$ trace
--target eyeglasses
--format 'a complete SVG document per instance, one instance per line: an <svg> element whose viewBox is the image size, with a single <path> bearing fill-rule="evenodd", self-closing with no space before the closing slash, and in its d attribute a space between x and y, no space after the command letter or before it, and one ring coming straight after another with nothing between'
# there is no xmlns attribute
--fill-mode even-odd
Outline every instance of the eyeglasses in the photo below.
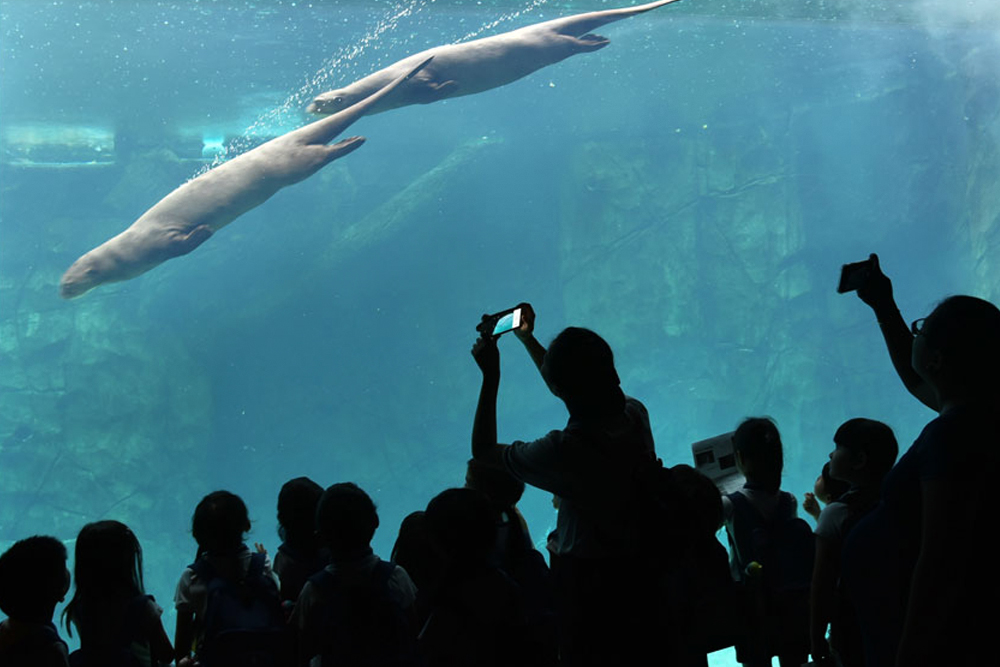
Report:
<svg viewBox="0 0 1000 667"><path fill-rule="evenodd" d="M911 331L914 336L918 336L922 334L927 318L925 317L914 320L911 324Z"/></svg>

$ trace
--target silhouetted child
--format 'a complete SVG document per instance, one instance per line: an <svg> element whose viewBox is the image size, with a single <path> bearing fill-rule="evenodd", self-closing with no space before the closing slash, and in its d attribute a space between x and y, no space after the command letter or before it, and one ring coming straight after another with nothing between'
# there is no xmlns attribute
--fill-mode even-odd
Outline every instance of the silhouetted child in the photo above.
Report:
<svg viewBox="0 0 1000 667"><path fill-rule="evenodd" d="M848 485L848 491L825 507L819 517L816 532L816 553L811 590L811 653L816 663L825 664L832 652L841 667L864 667L863 646L854 608L840 582L840 560L844 542L851 530L878 502L882 481L895 462L898 452L898 444L890 427L877 421L857 417L842 424L834 435L835 450L830 454L829 469L831 478ZM827 644L826 633L828 623L830 627L830 640Z"/></svg>
<svg viewBox="0 0 1000 667"><path fill-rule="evenodd" d="M63 617L71 636L74 625L80 637L81 648L70 657L73 667L155 667L161 663L169 663L173 658L173 650L160 619L163 610L144 590L141 546L133 532L123 523L111 520L86 524L76 540L74 570L75 593L64 612Z"/></svg>
<svg viewBox="0 0 1000 667"><path fill-rule="evenodd" d="M68 648L58 634L52 620L56 604L63 600L70 584L70 574L66 567L67 552L65 546L56 538L45 536L35 536L18 541L0 556L0 610L9 617L0 623L0 664L4 667L68 667Z"/></svg>
<svg viewBox="0 0 1000 667"><path fill-rule="evenodd" d="M661 625L671 635L662 643L670 653L664 656L662 664L677 667L708 667L707 654L734 645L745 624L736 586L730 575L728 557L725 549L716 536L723 523L723 508L720 493L713 482L690 466L676 465L670 468L670 479L677 501L673 539L669 560L671 564L667 584L664 588L666 617Z"/></svg>
<svg viewBox="0 0 1000 667"><path fill-rule="evenodd" d="M844 481L833 479L830 475L830 465L828 460L822 467L821 474L815 481L813 492L805 492L802 507L814 520L818 520L822 509L820 503L825 506L836 500L848 491L850 485Z"/></svg>
<svg viewBox="0 0 1000 667"><path fill-rule="evenodd" d="M416 624L413 606L417 592L405 569L381 559L371 550L370 543L379 524L377 510L370 497L354 483L340 483L327 488L319 502L315 519L320 541L329 551L332 563L306 581L295 607L291 622L298 632L298 665L336 665L347 667L366 665L403 666L416 664Z"/></svg>
<svg viewBox="0 0 1000 667"><path fill-rule="evenodd" d="M431 594L431 613L420 634L420 649L430 667L499 667L545 664L556 657L542 649L529 625L523 594L515 581L492 563L496 540L496 525L490 504L482 492L466 488L445 490L429 502L425 515L426 526L445 559L444 575Z"/></svg>
<svg viewBox="0 0 1000 667"><path fill-rule="evenodd" d="M780 490L783 461L783 450L779 432L774 422L767 418L748 418L740 424L733 436L736 465L747 480L743 488L723 498L723 508L731 549L731 565L734 578L744 583L754 607L750 613L755 624L750 640L737 645L737 659L748 667L771 664L771 657L777 655L783 667L798 666L805 662L809 649L808 605L815 540L807 523L797 517L796 498L790 493Z"/></svg>
<svg viewBox="0 0 1000 667"><path fill-rule="evenodd" d="M282 601L289 609L297 599L306 580L329 563L329 553L319 544L315 525L316 509L324 489L307 477L299 477L284 483L279 494L277 508L278 532L282 541L275 556L273 568L280 580Z"/></svg>
<svg viewBox="0 0 1000 667"><path fill-rule="evenodd" d="M391 561L401 566L411 578L417 590L415 607L416 627L422 628L429 614L429 595L436 587L446 567L440 549L427 530L424 510L419 510L407 515L401 523L398 535L391 553Z"/></svg>
<svg viewBox="0 0 1000 667"><path fill-rule="evenodd" d="M192 533L198 544L198 557L182 574L175 593L177 620L175 651L179 666L189 664L193 644L197 661L204 667L236 665L285 665L291 661L291 650L285 630L285 618L280 605L278 582L261 547L253 554L244 542L244 534L251 529L247 509L241 498L227 491L216 491L204 497L195 509L192 521Z"/></svg>

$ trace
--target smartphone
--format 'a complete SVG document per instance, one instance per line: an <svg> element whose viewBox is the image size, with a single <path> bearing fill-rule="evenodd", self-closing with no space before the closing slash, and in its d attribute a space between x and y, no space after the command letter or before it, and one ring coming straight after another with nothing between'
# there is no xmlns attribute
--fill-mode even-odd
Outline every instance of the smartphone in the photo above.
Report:
<svg viewBox="0 0 1000 667"><path fill-rule="evenodd" d="M837 289L838 293L844 293L857 290L860 287L865 284L870 274L872 263L871 259L859 262L846 264L842 266L839 285Z"/></svg>
<svg viewBox="0 0 1000 667"><path fill-rule="evenodd" d="M503 334L521 327L521 321L522 309L519 307L515 307L490 315L485 315L480 323L477 327L477 331L483 334L489 334L496 338Z"/></svg>

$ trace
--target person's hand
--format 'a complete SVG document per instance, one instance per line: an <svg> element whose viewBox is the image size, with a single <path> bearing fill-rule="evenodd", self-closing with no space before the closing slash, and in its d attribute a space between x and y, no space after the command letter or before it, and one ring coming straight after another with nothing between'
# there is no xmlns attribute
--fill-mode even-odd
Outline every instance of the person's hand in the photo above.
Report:
<svg viewBox="0 0 1000 667"><path fill-rule="evenodd" d="M820 513L820 507L814 493L805 492L802 506L804 511L806 512L815 519L818 520Z"/></svg>
<svg viewBox="0 0 1000 667"><path fill-rule="evenodd" d="M515 334L522 342L529 339L533 336L535 317L535 313L531 305L527 303L522 303L517 307L521 308L521 323L519 327L514 330Z"/></svg>
<svg viewBox="0 0 1000 667"><path fill-rule="evenodd" d="M881 270L877 254L872 253L869 257L871 266L865 281L857 290L858 295L861 300L877 312L882 308L890 307L894 304L891 280Z"/></svg>
<svg viewBox="0 0 1000 667"><path fill-rule="evenodd" d="M264 554L266 556L268 552L267 551L266 547L261 543L256 543L255 541L255 551L258 553Z"/></svg>
<svg viewBox="0 0 1000 667"><path fill-rule="evenodd" d="M471 352L485 379L498 379L500 374L499 351L497 345L496 340L492 335L486 334L479 337L476 341Z"/></svg>

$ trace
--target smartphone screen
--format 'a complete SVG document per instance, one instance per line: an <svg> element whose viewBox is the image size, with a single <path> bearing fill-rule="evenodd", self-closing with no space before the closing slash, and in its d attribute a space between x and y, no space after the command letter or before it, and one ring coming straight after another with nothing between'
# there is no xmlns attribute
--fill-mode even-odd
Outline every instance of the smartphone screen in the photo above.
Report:
<svg viewBox="0 0 1000 667"><path fill-rule="evenodd" d="M521 308L516 308L511 311L499 317L492 332L495 337L518 328L521 323Z"/></svg>

